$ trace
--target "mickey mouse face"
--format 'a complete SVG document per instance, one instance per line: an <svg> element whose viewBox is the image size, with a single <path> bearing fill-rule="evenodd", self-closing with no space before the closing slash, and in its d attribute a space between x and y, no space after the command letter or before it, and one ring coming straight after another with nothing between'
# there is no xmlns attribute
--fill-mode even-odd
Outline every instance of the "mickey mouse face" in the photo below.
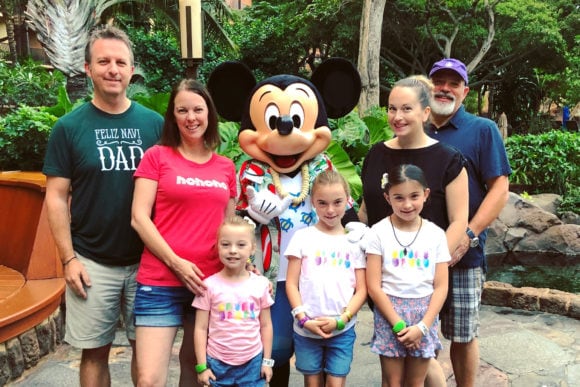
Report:
<svg viewBox="0 0 580 387"><path fill-rule="evenodd" d="M327 125L316 127L319 108L317 96L312 87L302 82L290 84L284 89L277 85L268 82L254 91L250 101L250 119L254 130L242 130L239 135L239 143L246 153L252 157L266 163L280 173L287 173L296 170L306 161L314 157L325 150L331 139L331 133Z"/></svg>
<svg viewBox="0 0 580 387"><path fill-rule="evenodd" d="M239 145L248 155L267 164L279 173L290 173L298 170L303 163L323 152L331 141L331 134L328 125L328 117L337 118L344 116L355 107L359 97L361 86L360 77L354 66L347 59L331 58L319 65L312 75L311 81L292 75L276 75L268 78L257 84L250 70L240 62L226 62L218 66L209 77L208 87L220 115L229 120L240 120Z"/></svg>

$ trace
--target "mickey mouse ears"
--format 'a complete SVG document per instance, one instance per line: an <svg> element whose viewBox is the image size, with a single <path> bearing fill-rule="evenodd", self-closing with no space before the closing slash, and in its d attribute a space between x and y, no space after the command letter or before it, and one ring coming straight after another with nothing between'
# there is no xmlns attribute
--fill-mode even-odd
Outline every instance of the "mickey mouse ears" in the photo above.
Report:
<svg viewBox="0 0 580 387"><path fill-rule="evenodd" d="M219 114L228 121L239 121L246 106L250 90L255 86L256 82L255 77L247 66L240 62L228 61L217 66L210 75L207 83L207 87L217 108Z"/></svg>
<svg viewBox="0 0 580 387"><path fill-rule="evenodd" d="M324 102L328 117L333 118L339 118L349 113L357 104L360 96L361 82L358 72L352 63L345 59L339 58L330 58L319 65L312 75L311 83L317 88ZM208 88L220 115L224 118L231 121L239 121L243 115L245 109L247 109L251 91L257 83L250 69L240 62L223 62L211 73L207 83ZM267 83L267 78L261 83Z"/></svg>
<svg viewBox="0 0 580 387"><path fill-rule="evenodd" d="M328 118L337 118L342 117L349 113L358 103L361 90L361 80L358 72L351 62L342 58L330 58L318 66L312 76L311 81L318 89L324 100Z"/></svg>

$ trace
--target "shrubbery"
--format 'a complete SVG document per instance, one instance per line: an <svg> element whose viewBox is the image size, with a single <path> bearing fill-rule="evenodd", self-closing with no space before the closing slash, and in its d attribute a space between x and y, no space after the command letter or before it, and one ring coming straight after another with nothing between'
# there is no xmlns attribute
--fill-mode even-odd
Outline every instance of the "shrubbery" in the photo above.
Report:
<svg viewBox="0 0 580 387"><path fill-rule="evenodd" d="M513 171L510 181L513 183L528 186L531 194L548 192L563 195L564 199L559 211L572 211L578 213L580 208L580 134L553 130L542 134L532 135L518 135L509 137L506 142L506 148Z"/></svg>
<svg viewBox="0 0 580 387"><path fill-rule="evenodd" d="M48 106L56 103L58 93L58 89L66 84L66 80L63 74L57 70L49 70L38 63L31 60L16 65L12 65L0 60L0 107L7 109L14 108L20 105L39 106Z"/></svg>
<svg viewBox="0 0 580 387"><path fill-rule="evenodd" d="M0 104L10 108L8 114L0 119L0 170L41 170L48 135L57 118L74 108L64 90L64 76L58 72L50 72L31 61L12 69L0 61ZM580 213L580 134L560 131L551 131L540 134L518 135L507 138L506 147L513 171L509 182L526 186L526 190L532 194L546 192L557 193L564 197L559 210ZM362 120L355 111L342 118L330 121L333 140L327 151L334 162L350 183L354 200L358 200L361 192L360 173L362 162L372 144L392 136L388 123L385 108L372 108ZM223 143L217 151L235 160L238 166L247 156L239 148L237 140L238 123L220 123ZM168 93L150 94L134 96L141 103L163 114L167 105ZM156 85L163 90L166 86ZM41 105L50 107L29 107Z"/></svg>
<svg viewBox="0 0 580 387"><path fill-rule="evenodd" d="M57 119L57 117L36 107L22 106L10 114L0 121L0 170L4 171L9 170L40 170L42 166L47 143L51 130Z"/></svg>

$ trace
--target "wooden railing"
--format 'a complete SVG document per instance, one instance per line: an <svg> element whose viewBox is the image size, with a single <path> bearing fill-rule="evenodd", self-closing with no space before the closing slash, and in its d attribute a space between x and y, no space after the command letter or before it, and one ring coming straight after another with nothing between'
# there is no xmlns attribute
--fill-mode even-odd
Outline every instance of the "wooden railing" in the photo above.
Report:
<svg viewBox="0 0 580 387"><path fill-rule="evenodd" d="M54 312L60 305L65 287L61 265L55 244L49 229L44 200L46 184L45 176L36 172L1 172L0 177L0 343L15 337L39 324Z"/></svg>

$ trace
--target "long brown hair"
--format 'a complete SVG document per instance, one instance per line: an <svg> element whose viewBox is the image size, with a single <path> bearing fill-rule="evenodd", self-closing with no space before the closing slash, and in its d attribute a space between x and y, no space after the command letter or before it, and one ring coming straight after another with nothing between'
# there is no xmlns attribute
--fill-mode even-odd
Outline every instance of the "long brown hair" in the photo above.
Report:
<svg viewBox="0 0 580 387"><path fill-rule="evenodd" d="M204 99L208 108L208 126L204 134L204 141L205 145L208 149L215 150L221 142L221 140L218 129L218 118L216 108L210 95L205 86L193 79L184 79L174 86L170 96L169 101L165 115L165 119L163 129L159 143L163 145L175 148L181 143L181 139L178 128L176 123L174 111L175 107L175 97L181 91L189 91L199 95Z"/></svg>

